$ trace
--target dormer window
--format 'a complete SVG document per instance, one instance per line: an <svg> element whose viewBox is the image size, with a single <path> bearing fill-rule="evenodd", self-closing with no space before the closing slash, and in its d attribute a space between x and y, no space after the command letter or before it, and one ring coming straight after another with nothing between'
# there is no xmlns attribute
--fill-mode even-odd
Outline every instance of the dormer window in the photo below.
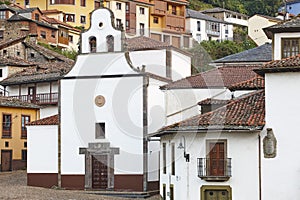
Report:
<svg viewBox="0 0 300 200"><path fill-rule="evenodd" d="M39 21L39 14L35 14L35 20L38 21Z"/></svg>
<svg viewBox="0 0 300 200"><path fill-rule="evenodd" d="M300 41L299 43L300 38L283 38L282 41L282 58L285 58L297 55L299 54L299 53L300 46L299 48Z"/></svg>
<svg viewBox="0 0 300 200"><path fill-rule="evenodd" d="M90 51L91 53L95 53L96 51L97 44L96 39L96 37L92 37L89 39Z"/></svg>

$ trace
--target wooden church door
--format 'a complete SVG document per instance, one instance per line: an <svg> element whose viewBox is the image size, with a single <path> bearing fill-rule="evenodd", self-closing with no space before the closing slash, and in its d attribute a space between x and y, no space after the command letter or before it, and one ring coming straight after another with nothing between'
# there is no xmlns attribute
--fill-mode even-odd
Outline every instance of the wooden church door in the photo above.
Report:
<svg viewBox="0 0 300 200"><path fill-rule="evenodd" d="M108 178L107 159L107 155L98 155L96 156L92 156L92 188L97 189L107 189L108 185Z"/></svg>

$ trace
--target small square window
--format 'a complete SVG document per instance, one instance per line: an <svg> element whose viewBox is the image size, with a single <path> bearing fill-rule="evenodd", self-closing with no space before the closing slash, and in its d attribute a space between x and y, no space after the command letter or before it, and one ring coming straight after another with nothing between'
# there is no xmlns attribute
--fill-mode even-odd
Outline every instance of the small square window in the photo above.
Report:
<svg viewBox="0 0 300 200"><path fill-rule="evenodd" d="M52 31L51 33L51 37L53 38L57 37L54 35L56 35L56 31Z"/></svg>
<svg viewBox="0 0 300 200"><path fill-rule="evenodd" d="M35 20L38 21L39 21L39 17L40 19L39 14L36 13L35 16Z"/></svg>
<svg viewBox="0 0 300 200"><path fill-rule="evenodd" d="M46 39L46 32L45 31L41 31L40 33L40 37L44 39Z"/></svg>
<svg viewBox="0 0 300 200"><path fill-rule="evenodd" d="M23 161L27 161L27 150L22 150L21 154L22 152L22 159Z"/></svg>
<svg viewBox="0 0 300 200"><path fill-rule="evenodd" d="M159 22L159 21L158 17L154 17L153 19L153 23L156 24L160 23Z"/></svg>
<svg viewBox="0 0 300 200"><path fill-rule="evenodd" d="M18 50L17 55L18 56L20 56L20 52Z"/></svg>
<svg viewBox="0 0 300 200"><path fill-rule="evenodd" d="M65 22L75 22L75 15L73 14L65 14L64 18Z"/></svg>
<svg viewBox="0 0 300 200"><path fill-rule="evenodd" d="M145 13L145 8L141 7L139 9L140 14L144 15Z"/></svg>
<svg viewBox="0 0 300 200"><path fill-rule="evenodd" d="M0 77L3 77L3 69L0 69Z"/></svg>
<svg viewBox="0 0 300 200"><path fill-rule="evenodd" d="M5 143L5 147L9 147L9 142L7 140Z"/></svg>
<svg viewBox="0 0 300 200"><path fill-rule="evenodd" d="M121 7L121 3L117 2L116 3L116 8L117 10L121 10L122 6Z"/></svg>
<svg viewBox="0 0 300 200"><path fill-rule="evenodd" d="M72 43L73 43L73 36L69 35L68 38L69 38L69 42Z"/></svg>
<svg viewBox="0 0 300 200"><path fill-rule="evenodd" d="M27 142L24 142L24 148L27 148Z"/></svg>
<svg viewBox="0 0 300 200"><path fill-rule="evenodd" d="M105 137L105 123L96 123L96 139L104 139Z"/></svg>
<svg viewBox="0 0 300 200"><path fill-rule="evenodd" d="M122 25L121 19L116 19L116 24L117 28L119 28L120 29Z"/></svg>
<svg viewBox="0 0 300 200"><path fill-rule="evenodd" d="M80 19L80 23L85 24L86 22L86 16L81 16Z"/></svg>
<svg viewBox="0 0 300 200"><path fill-rule="evenodd" d="M30 57L33 58L35 57L35 54L34 53L30 53Z"/></svg>
<svg viewBox="0 0 300 200"><path fill-rule="evenodd" d="M7 50L3 50L3 55L6 55L7 54Z"/></svg>

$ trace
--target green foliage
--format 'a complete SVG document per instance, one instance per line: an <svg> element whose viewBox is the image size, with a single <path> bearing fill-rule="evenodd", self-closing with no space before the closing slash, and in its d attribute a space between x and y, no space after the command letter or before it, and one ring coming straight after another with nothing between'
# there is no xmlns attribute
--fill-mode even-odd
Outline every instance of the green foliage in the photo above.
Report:
<svg viewBox="0 0 300 200"><path fill-rule="evenodd" d="M6 1L0 1L0 5L3 4L10 5L10 1L8 0L4 0Z"/></svg>
<svg viewBox="0 0 300 200"><path fill-rule="evenodd" d="M198 44L195 44L193 48L189 49L189 52L192 53L192 57L191 61L192 65L192 74L196 74L201 72L206 71L212 68L213 67L208 64L211 63L212 59L208 52L202 47L203 46L197 43Z"/></svg>
<svg viewBox="0 0 300 200"><path fill-rule="evenodd" d="M55 52L65 56L70 59L75 60L77 55L78 55L78 52L74 50L64 50L55 46L52 46L48 44L38 42L38 44L42 46Z"/></svg>
<svg viewBox="0 0 300 200"><path fill-rule="evenodd" d="M188 7L193 10L198 10L196 11L200 10L204 10L209 9L214 7L210 4L208 4L198 0L189 0L189 4L190 3Z"/></svg>
<svg viewBox="0 0 300 200"><path fill-rule="evenodd" d="M251 16L255 14L262 14L266 15L273 16L276 14L279 7L282 3L284 1L280 0L201 0L190 0L190 8L193 9L197 10L201 10L209 8L209 4L215 7L220 7L224 8ZM207 7L202 9L201 5L207 5Z"/></svg>

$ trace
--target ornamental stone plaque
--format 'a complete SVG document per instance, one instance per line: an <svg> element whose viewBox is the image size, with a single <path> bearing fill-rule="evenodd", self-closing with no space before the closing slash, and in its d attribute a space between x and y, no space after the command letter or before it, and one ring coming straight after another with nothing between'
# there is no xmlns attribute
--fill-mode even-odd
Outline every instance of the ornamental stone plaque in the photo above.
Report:
<svg viewBox="0 0 300 200"><path fill-rule="evenodd" d="M276 157L277 145L277 141L275 137L272 129L270 128L267 129L267 134L264 138L263 141L263 145L264 157L267 158L274 158Z"/></svg>

